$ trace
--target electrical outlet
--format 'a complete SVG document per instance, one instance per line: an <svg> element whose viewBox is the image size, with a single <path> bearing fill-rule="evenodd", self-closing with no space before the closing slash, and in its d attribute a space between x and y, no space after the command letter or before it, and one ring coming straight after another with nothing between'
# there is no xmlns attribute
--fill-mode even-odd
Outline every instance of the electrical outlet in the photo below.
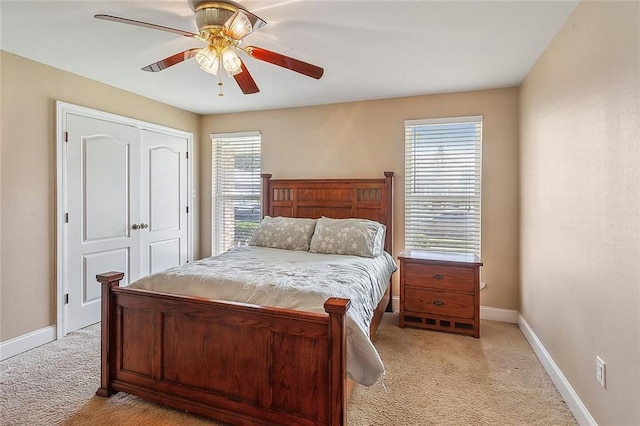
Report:
<svg viewBox="0 0 640 426"><path fill-rule="evenodd" d="M602 387L606 389L606 365L605 363L600 357L596 356L596 381L599 382Z"/></svg>

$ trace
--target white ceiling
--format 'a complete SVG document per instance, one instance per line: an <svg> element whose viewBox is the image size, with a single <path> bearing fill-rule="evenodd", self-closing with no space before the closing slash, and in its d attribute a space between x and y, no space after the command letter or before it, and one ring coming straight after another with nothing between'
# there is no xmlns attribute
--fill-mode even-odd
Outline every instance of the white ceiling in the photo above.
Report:
<svg viewBox="0 0 640 426"><path fill-rule="evenodd" d="M261 91L252 95L242 95L233 78L223 77L225 97L218 97L217 78L200 70L194 59L156 73L143 72L139 68L186 49L204 45L196 40L156 30L94 19L93 15L101 13L197 32L193 14L186 0L122 1L0 1L1 36L0 46L3 50L200 114L206 114L267 109L514 86L520 83L575 7L578 1L440 1L240 0L241 4L267 22L266 26L245 38L245 44L258 46L325 67L323 79L316 80L252 58L243 58Z"/></svg>

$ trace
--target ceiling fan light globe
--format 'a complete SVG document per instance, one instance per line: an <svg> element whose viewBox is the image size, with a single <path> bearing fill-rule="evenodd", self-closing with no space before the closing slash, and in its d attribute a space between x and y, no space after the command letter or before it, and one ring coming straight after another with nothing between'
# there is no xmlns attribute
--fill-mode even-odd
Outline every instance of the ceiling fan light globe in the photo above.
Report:
<svg viewBox="0 0 640 426"><path fill-rule="evenodd" d="M227 47L222 52L222 60L223 66L227 72L229 76L236 75L242 71L242 63L240 59L237 55L231 48Z"/></svg>
<svg viewBox="0 0 640 426"><path fill-rule="evenodd" d="M251 33L259 29L267 23L262 19L243 9L238 9L229 19L224 25L224 28L227 35L234 39L239 40Z"/></svg>
<svg viewBox="0 0 640 426"><path fill-rule="evenodd" d="M220 59L218 54L216 50L211 46L206 47L201 49L196 53L196 60L200 66L200 68L204 71L214 75L217 75L220 64Z"/></svg>
<svg viewBox="0 0 640 426"><path fill-rule="evenodd" d="M224 25L225 30L227 35L237 40L241 39L253 31L251 22L249 20L246 14L244 14L241 10L237 10L233 15Z"/></svg>

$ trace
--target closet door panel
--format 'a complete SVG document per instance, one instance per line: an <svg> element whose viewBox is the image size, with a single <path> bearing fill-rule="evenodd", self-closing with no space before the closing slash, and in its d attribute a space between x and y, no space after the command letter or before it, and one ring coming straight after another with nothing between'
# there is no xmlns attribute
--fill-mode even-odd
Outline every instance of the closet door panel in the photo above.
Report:
<svg viewBox="0 0 640 426"><path fill-rule="evenodd" d="M187 261L188 235L188 163L187 156L188 142L186 138L150 131L143 130L141 134L141 186L143 194L141 209L141 221L146 226L141 234L142 255L141 260L142 275L159 272Z"/></svg>
<svg viewBox="0 0 640 426"><path fill-rule="evenodd" d="M125 272L124 284L140 277L140 241L139 232L133 228L140 214L140 190L137 166L140 162L139 145L139 130L128 126L104 120L69 114L67 118L68 141L66 145L65 189L66 201L64 242L66 249L63 255L64 269L63 279L68 301L65 305L65 333L100 321L100 287L95 278L95 274L111 270Z"/></svg>
<svg viewBox="0 0 640 426"><path fill-rule="evenodd" d="M82 138L82 183L83 209L82 214L84 223L83 230L83 242L102 240L101 239L128 237L129 231L129 211L130 183L128 178L130 166L130 144L121 142L108 135L97 135Z"/></svg>

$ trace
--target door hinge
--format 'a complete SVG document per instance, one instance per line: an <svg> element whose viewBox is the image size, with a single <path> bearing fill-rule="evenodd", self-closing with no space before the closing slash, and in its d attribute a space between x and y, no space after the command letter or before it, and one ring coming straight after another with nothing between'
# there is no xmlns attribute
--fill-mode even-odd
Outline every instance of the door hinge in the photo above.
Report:
<svg viewBox="0 0 640 426"><path fill-rule="evenodd" d="M69 221L69 213L65 213L65 223L68 223Z"/></svg>
<svg viewBox="0 0 640 426"><path fill-rule="evenodd" d="M64 138L65 142L68 142L68 133L66 130L65 133Z"/></svg>
<svg viewBox="0 0 640 426"><path fill-rule="evenodd" d="M189 152L186 152L186 157L188 160L189 156Z"/></svg>
<svg viewBox="0 0 640 426"><path fill-rule="evenodd" d="M68 304L69 302L69 294L67 294L69 293L65 294L64 299L64 304Z"/></svg>
<svg viewBox="0 0 640 426"><path fill-rule="evenodd" d="M188 215L189 211L189 206L187 206L186 208L186 212Z"/></svg>

